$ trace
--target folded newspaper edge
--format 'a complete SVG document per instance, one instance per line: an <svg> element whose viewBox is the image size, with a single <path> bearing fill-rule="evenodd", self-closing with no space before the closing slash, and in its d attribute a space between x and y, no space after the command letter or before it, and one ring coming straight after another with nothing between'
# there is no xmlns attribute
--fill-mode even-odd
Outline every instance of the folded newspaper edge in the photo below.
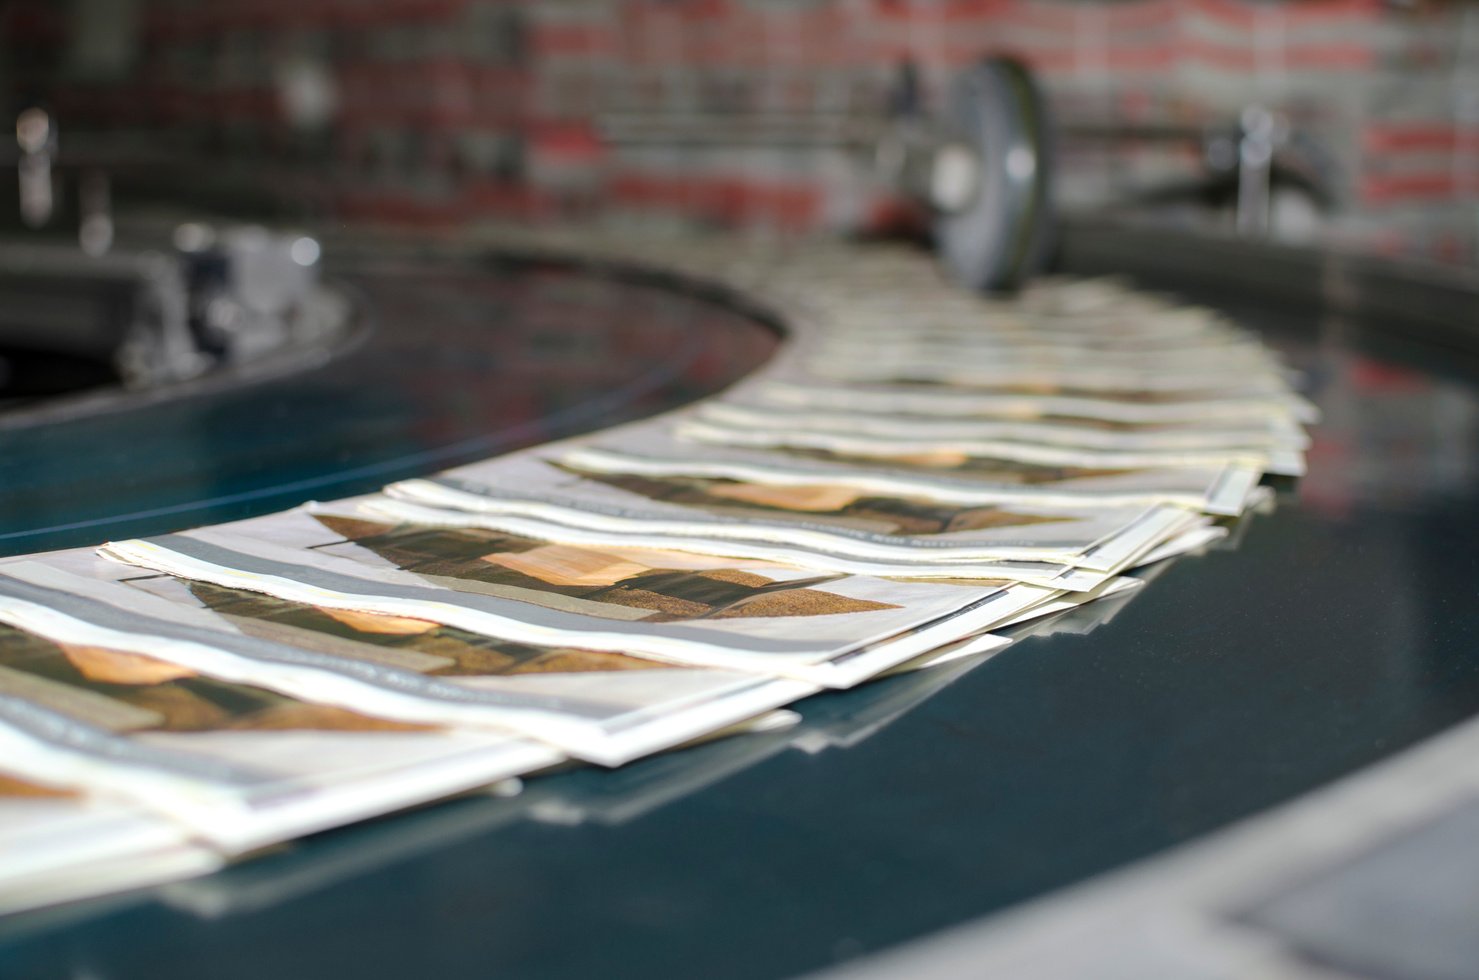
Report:
<svg viewBox="0 0 1479 980"><path fill-rule="evenodd" d="M786 320L792 336L770 365L724 394L658 419L391 486L384 495L319 506L413 525L498 532L588 549L639 547L828 572L827 589L879 608L878 628L839 629L836 622L605 619L487 592L393 567L256 538L273 518L104 545L101 555L130 567L387 619L412 618L524 643L576 646L668 661L688 679L628 712L603 715L557 676L488 678L472 685L247 635L194 609L101 576L79 576L41 556L0 561L0 623L61 644L169 661L205 676L402 722L446 727L410 732L249 731L218 741L108 729L68 713L65 702L28 699L26 678L0 662L0 773L86 795L0 803L0 842L28 842L21 859L0 870L0 913L208 872L227 855L549 768L569 754L606 765L736 730L824 687L850 687L874 677L994 655L1012 642L992 632L1138 594L1145 585L1118 573L1209 546L1228 532L1203 515L1235 517L1270 497L1262 475L1300 476L1316 407L1291 388L1298 378L1254 337L1207 309L1180 307L1112 280L1042 281L1011 302L946 291L923 260L897 251L818 246L803 258L735 244L579 239L573 250L690 274L740 291ZM515 493L521 459L617 475L685 478L793 488L827 484L958 507L1039 507L1063 525L1037 535L995 529L972 536L877 534L813 520L714 519L665 505L619 507L587 488ZM1032 477L1006 480L937 462L940 457L993 461ZM340 746L341 769L280 766L286 756L317 760L314 747ZM1067 525L1118 508L1129 516L1078 540ZM524 232L511 243L567 251L571 240Z"/></svg>

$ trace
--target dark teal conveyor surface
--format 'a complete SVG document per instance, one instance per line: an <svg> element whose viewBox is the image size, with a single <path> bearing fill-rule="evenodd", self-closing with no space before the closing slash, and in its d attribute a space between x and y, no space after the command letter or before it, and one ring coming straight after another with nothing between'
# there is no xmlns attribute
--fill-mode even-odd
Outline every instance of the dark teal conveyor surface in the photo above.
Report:
<svg viewBox="0 0 1479 980"><path fill-rule="evenodd" d="M801 703L801 727L649 759L616 772L578 771L533 781L520 799L471 798L319 836L218 875L148 893L0 921L0 977L122 978L645 976L764 977L794 975L968 920L1196 837L1336 778L1479 711L1479 365L1462 327L1478 308L1467 285L1290 253L1190 247L1168 237L1093 230L1068 239L1067 262L1080 270L1120 269L1228 310L1310 372L1311 394L1325 411L1302 486L1282 489L1276 512L1248 517L1231 546L1175 563L1101 623L1070 619L978 666L943 668ZM775 343L769 329L714 300L583 276L555 267L491 262L342 270L374 320L365 342L313 372L162 405L0 433L8 474L0 491L0 544L11 553L212 521L369 488L392 478L657 410L713 390L761 362Z"/></svg>
<svg viewBox="0 0 1479 980"><path fill-rule="evenodd" d="M368 259L342 264L340 280L358 306L345 349L306 355L317 367L263 380L205 379L191 386L109 401L96 396L15 417L0 413L0 463L12 476L0 482L0 555L93 544L108 537L205 524L379 488L389 481L658 412L714 391L751 371L773 351L779 335L734 308L665 287L660 276L610 276L531 260L447 258L441 261Z"/></svg>

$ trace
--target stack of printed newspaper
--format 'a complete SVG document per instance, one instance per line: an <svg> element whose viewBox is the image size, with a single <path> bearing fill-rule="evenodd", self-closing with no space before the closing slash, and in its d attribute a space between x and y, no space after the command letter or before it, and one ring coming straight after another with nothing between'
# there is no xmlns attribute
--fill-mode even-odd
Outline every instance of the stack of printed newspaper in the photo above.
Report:
<svg viewBox="0 0 1479 980"><path fill-rule="evenodd" d="M791 333L776 361L723 395L657 418L399 483L376 493L209 528L0 561L0 911L190 875L296 836L580 761L610 767L702 739L781 724L777 710L823 689L1000 650L1009 642L992 631L1138 587L1126 571L1204 546L1268 492L1264 475L1299 475L1312 410L1274 354L1220 315L1104 280L1043 280L1013 298L983 298L946 285L926 257L902 250L833 245L784 254L722 243L636 246L613 241L613 254L726 285L773 309Z"/></svg>

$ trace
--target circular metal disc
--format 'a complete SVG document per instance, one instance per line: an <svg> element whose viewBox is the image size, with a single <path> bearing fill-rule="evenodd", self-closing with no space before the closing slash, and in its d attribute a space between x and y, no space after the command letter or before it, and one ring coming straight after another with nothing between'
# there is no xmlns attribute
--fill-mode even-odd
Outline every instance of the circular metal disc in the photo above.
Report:
<svg viewBox="0 0 1479 980"><path fill-rule="evenodd" d="M943 124L952 137L975 151L979 162L973 192L961 205L939 212L934 223L937 246L946 265L957 280L979 290L1012 289L1041 268L1047 256L1052 230L1050 133L1046 106L1027 68L1015 60L994 56L961 73L950 85Z"/></svg>

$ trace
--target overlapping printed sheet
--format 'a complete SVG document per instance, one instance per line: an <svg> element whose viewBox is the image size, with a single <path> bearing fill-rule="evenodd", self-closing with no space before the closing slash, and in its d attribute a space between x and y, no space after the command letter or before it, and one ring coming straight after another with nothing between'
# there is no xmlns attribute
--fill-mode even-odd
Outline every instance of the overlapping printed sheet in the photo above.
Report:
<svg viewBox="0 0 1479 980"><path fill-rule="evenodd" d="M822 689L997 652L1011 641L998 630L1144 586L1126 571L1199 548L1223 535L1226 522L1270 495L1264 476L1299 476L1314 408L1296 393L1295 378L1257 339L1216 315L1107 280L1044 280L1011 299L976 297L944 284L926 257L897 249L819 246L787 255L723 243L616 244L618 256L721 282L777 310L792 336L769 368L718 397L654 419L388 486L380 493L204 528L0 563L0 910L144 883L205 871L229 854L577 760L609 766L778 718L771 712Z"/></svg>

